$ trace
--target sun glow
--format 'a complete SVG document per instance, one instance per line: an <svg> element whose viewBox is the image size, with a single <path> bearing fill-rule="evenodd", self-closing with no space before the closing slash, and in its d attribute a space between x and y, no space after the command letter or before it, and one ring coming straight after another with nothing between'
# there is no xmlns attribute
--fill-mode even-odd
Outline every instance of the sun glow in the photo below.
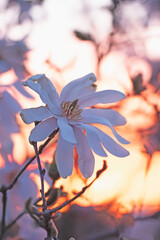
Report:
<svg viewBox="0 0 160 240"><path fill-rule="evenodd" d="M4 25L9 26L10 30L5 30L2 23L2 35L6 37L6 45L10 48L13 43L13 52L9 49L9 53L4 60L13 66L4 72L0 72L0 102L3 98L5 91L17 104L12 106L11 119L0 116L0 127L1 131L0 146L0 170L4 169L7 163L16 163L21 166L27 158L34 156L34 150L28 140L30 132L35 124L26 125L20 120L18 108L27 108L40 106L42 102L38 95L28 88L24 88L21 83L28 77L35 74L44 73L51 79L59 93L68 82L93 71L98 78L98 90L111 89L123 91L127 97L117 105L106 105L101 107L112 107L126 117L127 124L121 128L114 127L123 137L131 142L126 148L131 154L124 158L113 157L110 153L106 159L108 168L81 197L73 203L82 206L92 206L98 209L107 209L120 214L131 212L153 212L160 210L160 190L158 186L160 179L159 118L160 106L159 83L159 71L158 62L160 58L159 43L160 37L154 34L159 33L159 20L157 19L150 25L147 33L147 27L141 28L136 24L136 33L130 35L122 36L123 30L116 37L111 25L112 21L111 14L108 14L107 28L102 27L103 33L98 35L97 28L98 22L103 23L100 12L90 7L89 1L84 13L80 2L69 1L68 5L65 1L57 1L47 0L41 7L34 6L29 12L29 19L33 19L33 23L26 20L21 26L17 26L26 14L22 15L12 27L3 13ZM63 186L68 195L68 200L83 188L85 184L90 183L95 176L97 171L102 167L103 159L95 154L95 170L93 176L89 179L83 179L75 166L73 175L65 180L61 179L56 182L56 187ZM78 95L76 101L60 103L63 115L75 120L81 118L81 110L78 105ZM42 163L53 161L58 135L43 152L41 156ZM31 172L37 167L36 162L26 169L37 188L41 188L38 174ZM89 14L98 17L99 21L95 22L94 16L92 21L87 21ZM78 30L83 33L80 39L74 35L74 30ZM140 73L142 78L135 84L132 79ZM107 127L98 126L105 132L113 137ZM49 189L50 183L47 178L45 182L45 192ZM15 15L11 6L6 14ZM21 40L27 49L21 52ZM104 32L108 32L108 38L104 39ZM37 197L40 197L40 191L37 189ZM3 45L0 58L3 58ZM14 46L17 37L19 42ZM75 29L77 21L79 29ZM66 16L66 22L61 17ZM1 115L5 113L2 107ZM63 10L60 3L64 3ZM138 23L134 20L130 24ZM152 37L145 37L152 33ZM8 103L11 105L9 97Z"/></svg>

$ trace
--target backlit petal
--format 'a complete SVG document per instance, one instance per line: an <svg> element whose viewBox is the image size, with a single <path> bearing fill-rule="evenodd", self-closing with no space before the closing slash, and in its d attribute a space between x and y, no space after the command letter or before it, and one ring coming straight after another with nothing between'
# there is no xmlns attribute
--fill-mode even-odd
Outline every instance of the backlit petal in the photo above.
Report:
<svg viewBox="0 0 160 240"><path fill-rule="evenodd" d="M80 124L81 128L85 130L86 132L87 140L89 144L89 145L97 155L104 157L108 156L107 155L104 150L100 142L99 136L98 136L97 132L97 128L93 126L86 124Z"/></svg>
<svg viewBox="0 0 160 240"><path fill-rule="evenodd" d="M108 120L113 126L117 126L126 124L126 119L119 113L115 110L111 109L105 109L95 108L91 108L89 109L84 109L82 113L81 114L82 117L86 115L84 114L96 115L104 118Z"/></svg>
<svg viewBox="0 0 160 240"><path fill-rule="evenodd" d="M78 98L78 99L82 97L84 95L95 91L96 89L96 87L94 83L96 80L96 76L92 73L91 73L87 75L73 81L72 81L65 86L62 91L60 95L60 100L61 102L66 101L72 101Z"/></svg>
<svg viewBox="0 0 160 240"><path fill-rule="evenodd" d="M68 176L72 174L73 168L73 151L74 145L68 142L67 142L62 138L61 133L59 133L59 137L56 150L55 158L57 165L58 170L60 174L63 178L67 178Z"/></svg>
<svg viewBox="0 0 160 240"><path fill-rule="evenodd" d="M43 88L43 91L46 91L48 95L50 100L58 107L59 105L59 96L56 90L56 89L50 80L44 75L42 75L44 76L40 78L36 81L40 84L42 90Z"/></svg>
<svg viewBox="0 0 160 240"><path fill-rule="evenodd" d="M100 103L104 104L109 103L114 103L121 100L125 98L125 95L121 92L114 90L105 90L103 91L102 91L91 93L87 95L86 95L81 99L80 99L78 103L79 103L80 108L83 108L92 106Z"/></svg>
<svg viewBox="0 0 160 240"><path fill-rule="evenodd" d="M82 174L85 178L88 178L93 174L95 161L93 154L89 145L87 139L85 135L82 131L82 130L75 127L74 126L74 130L77 141L77 143L76 147L79 158L78 159L79 168Z"/></svg>
<svg viewBox="0 0 160 240"><path fill-rule="evenodd" d="M30 87L30 88L39 94L40 94L41 89L40 85L36 84L31 78L33 77L29 78L25 81L21 83L23 84L22 85Z"/></svg>
<svg viewBox="0 0 160 240"><path fill-rule="evenodd" d="M43 74L39 74L34 76L33 76L29 78L24 82L23 83L24 86L28 86L29 87L33 90L39 94L43 102L48 105L48 106L53 113L60 114L59 99L58 93L57 92L54 86L50 80Z"/></svg>
<svg viewBox="0 0 160 240"><path fill-rule="evenodd" d="M41 121L48 118L53 116L53 115L46 107L42 106L41 107L35 108L25 109L20 112L21 117L25 123L29 124L36 121Z"/></svg>
<svg viewBox="0 0 160 240"><path fill-rule="evenodd" d="M68 122L66 118L59 118L58 117L57 122L58 125L63 139L68 142L74 144L78 143L77 142L75 138L73 129L68 123Z"/></svg>
<svg viewBox="0 0 160 240"><path fill-rule="evenodd" d="M97 129L97 130L100 140L105 148L107 148L105 149L109 151L107 152L109 152L113 155L117 156L118 157L125 157L129 155L129 152L120 145L115 142L111 137L107 135L103 132L101 130Z"/></svg>
<svg viewBox="0 0 160 240"><path fill-rule="evenodd" d="M51 117L46 120L42 121L42 122L35 126L31 132L29 139L30 142L36 142L45 140L58 126L57 124L57 120L53 117Z"/></svg>
<svg viewBox="0 0 160 240"><path fill-rule="evenodd" d="M129 142L119 135L113 127L111 123L106 119L102 117L97 116L92 114L88 114L86 111L83 115L83 122L86 123L97 123L108 126L110 128L111 128L112 131L114 135L120 143L124 144L128 144Z"/></svg>

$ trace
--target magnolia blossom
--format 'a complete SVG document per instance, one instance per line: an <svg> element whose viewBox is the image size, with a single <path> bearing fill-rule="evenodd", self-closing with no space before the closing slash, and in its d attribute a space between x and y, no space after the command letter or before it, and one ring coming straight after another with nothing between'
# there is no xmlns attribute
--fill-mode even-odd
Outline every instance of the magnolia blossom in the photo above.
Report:
<svg viewBox="0 0 160 240"><path fill-rule="evenodd" d="M112 154L118 157L124 157L128 155L128 151L121 146L109 136L99 129L91 124L97 123L108 126L112 131L116 139L123 144L129 143L115 131L114 126L119 125L124 125L126 122L125 118L116 111L111 109L89 108L91 106L101 103L113 103L121 100L125 98L124 94L118 91L112 90L107 90L96 92L96 87L95 83L96 79L95 74L91 73L83 77L72 81L64 87L59 96L52 82L43 74L39 74L31 77L22 84L29 87L33 90L38 93L41 99L45 105L37 108L23 109L20 114L24 122L28 124L38 121L40 123L34 127L30 134L29 141L31 142L44 141L55 129L59 128L59 136L56 151L55 158L60 175L64 178L72 174L73 166L73 150L75 147L78 154L78 160L79 168L84 177L87 178L91 176L93 172L95 159L92 150L97 154L103 157L107 157L105 149Z"/></svg>

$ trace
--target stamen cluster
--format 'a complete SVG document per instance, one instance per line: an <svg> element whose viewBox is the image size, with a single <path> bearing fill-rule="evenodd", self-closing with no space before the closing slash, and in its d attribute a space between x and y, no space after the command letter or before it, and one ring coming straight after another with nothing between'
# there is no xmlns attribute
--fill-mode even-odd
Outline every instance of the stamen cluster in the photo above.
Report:
<svg viewBox="0 0 160 240"><path fill-rule="evenodd" d="M63 116L65 116L69 119L75 120L79 120L81 119L81 115L82 109L79 109L79 105L76 103L78 103L78 99L74 100L73 102L69 101L64 102L64 101L62 102L60 106L61 106Z"/></svg>

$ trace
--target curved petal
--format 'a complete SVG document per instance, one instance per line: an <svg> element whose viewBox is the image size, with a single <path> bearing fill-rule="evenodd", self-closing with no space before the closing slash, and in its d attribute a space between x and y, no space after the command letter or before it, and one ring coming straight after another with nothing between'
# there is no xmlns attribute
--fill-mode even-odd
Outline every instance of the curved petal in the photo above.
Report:
<svg viewBox="0 0 160 240"><path fill-rule="evenodd" d="M56 89L50 80L44 75L44 76L38 79L37 81L40 85L42 90L46 91L49 97L49 98L55 105L57 108L59 105L59 96L56 90Z"/></svg>
<svg viewBox="0 0 160 240"><path fill-rule="evenodd" d="M82 95L90 93L95 91L96 89L96 85L93 83L96 81L96 77L93 73L89 73L91 74L86 75L67 84L63 89L60 95L60 101L62 102L67 100L68 101L72 101L78 98L78 99L83 96Z"/></svg>
<svg viewBox="0 0 160 240"><path fill-rule="evenodd" d="M63 139L68 142L74 144L78 143L77 142L75 138L73 129L68 123L68 122L66 118L59 118L58 117L57 122L58 125Z"/></svg>
<svg viewBox="0 0 160 240"><path fill-rule="evenodd" d="M57 124L57 120L54 117L50 117L52 118L49 118L43 121L34 127L32 131L31 132L29 139L30 142L36 142L45 140L58 126Z"/></svg>
<svg viewBox="0 0 160 240"><path fill-rule="evenodd" d="M53 115L46 107L42 106L37 108L23 109L20 113L20 115L22 119L25 123L29 124L36 121L41 121L48 118L53 116Z"/></svg>
<svg viewBox="0 0 160 240"><path fill-rule="evenodd" d="M80 124L79 126L77 125L76 127L81 127L79 128L85 129L88 143L89 143L89 145L97 155L104 157L108 156L107 155L104 150L100 142L99 136L98 136L97 132L97 128L93 126L86 124Z"/></svg>
<svg viewBox="0 0 160 240"><path fill-rule="evenodd" d="M26 81L22 82L22 85L30 87L30 88L39 94L40 94L41 89L40 85L36 84L32 79L32 76L30 79L29 77Z"/></svg>
<svg viewBox="0 0 160 240"><path fill-rule="evenodd" d="M62 138L61 133L59 133L59 137L56 150L55 157L55 158L57 165L58 170L60 174L63 178L67 178L68 176L72 174L73 168L73 151L74 145L68 142L67 142Z"/></svg>
<svg viewBox="0 0 160 240"><path fill-rule="evenodd" d="M129 142L119 135L113 127L111 123L109 121L102 117L97 116L92 114L87 114L89 113L85 112L83 114L83 122L86 123L97 123L108 126L110 128L111 128L112 131L114 135L119 142L123 144L128 144Z"/></svg>
<svg viewBox="0 0 160 240"><path fill-rule="evenodd" d="M95 161L93 154L89 145L87 139L85 135L82 131L82 130L75 127L74 128L74 132L77 140L77 144L76 147L79 158L78 159L79 168L82 174L85 178L89 178L93 173L94 169Z"/></svg>
<svg viewBox="0 0 160 240"><path fill-rule="evenodd" d="M98 115L96 116L102 117L108 120L113 126L117 126L126 124L126 120L120 113L115 110L111 109L105 109L95 108L91 108L89 109L84 109L82 113L81 114L82 117L86 115L87 114L94 115Z"/></svg>
<svg viewBox="0 0 160 240"><path fill-rule="evenodd" d="M107 135L102 131L98 129L97 128L98 135L103 145L106 149L109 152L113 155L117 156L118 157L125 157L129 155L129 152L121 146L114 141L111 137Z"/></svg>
<svg viewBox="0 0 160 240"><path fill-rule="evenodd" d="M53 111L53 113L59 114L61 113L60 109L59 98L58 94L54 86L50 80L44 75L46 74L38 74L29 78L24 82L23 83L24 86L28 86L29 87L40 95L41 98L44 103L47 104L51 111Z"/></svg>
<svg viewBox="0 0 160 240"><path fill-rule="evenodd" d="M109 103L114 103L121 100L125 98L125 96L122 92L114 90L105 90L103 91L102 91L91 93L87 95L83 96L83 98L81 99L79 99L79 104L80 108L84 108L92 106L100 103L104 104Z"/></svg>

